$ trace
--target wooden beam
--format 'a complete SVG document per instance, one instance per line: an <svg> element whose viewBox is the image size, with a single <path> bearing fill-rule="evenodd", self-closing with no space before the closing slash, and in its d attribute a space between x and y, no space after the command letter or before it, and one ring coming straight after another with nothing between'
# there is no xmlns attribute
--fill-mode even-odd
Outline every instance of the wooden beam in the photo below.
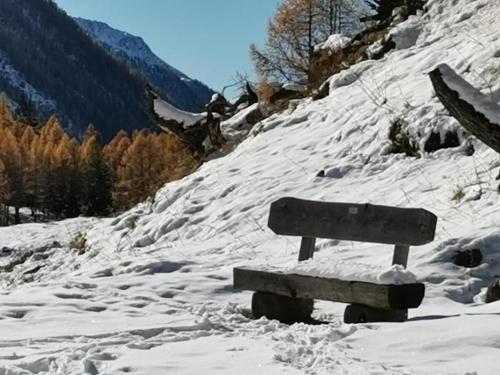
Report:
<svg viewBox="0 0 500 375"><path fill-rule="evenodd" d="M149 102L148 112L150 117L158 126L162 130L177 137L182 142L190 148L195 158L201 161L211 152L215 149L219 149L224 145L226 141L223 136L220 129L220 119L216 117L209 111L206 116L194 124L186 127L181 123L173 119L165 119L158 115L155 110L155 100L161 100L154 90L148 84L146 88L148 94ZM207 148L207 140L209 140L213 149Z"/></svg>
<svg viewBox="0 0 500 375"><path fill-rule="evenodd" d="M370 283L300 275L256 270L241 268L235 268L233 272L234 278L234 288L239 289L271 293L294 298L330 300L344 303L357 304L390 310L398 310L418 307L422 301L425 293L425 287L422 283L399 285L382 285Z"/></svg>
<svg viewBox="0 0 500 375"><path fill-rule="evenodd" d="M315 247L316 238L312 237L303 237L301 243L301 244L298 261L304 261L313 258Z"/></svg>
<svg viewBox="0 0 500 375"><path fill-rule="evenodd" d="M459 76L449 67L443 65L430 72L430 78L437 96L441 102L451 115L469 132L495 151L500 153L500 124L493 123L482 113L475 108L473 104L468 102L461 97L459 92L452 90L444 81L441 69L446 69L454 74L454 79L459 81L460 85L467 88L471 92L475 92L476 98L484 98L484 95ZM490 106L496 106L496 110L500 115L500 107L491 101Z"/></svg>
<svg viewBox="0 0 500 375"><path fill-rule="evenodd" d="M396 265L395 264L401 265L405 268L407 267L409 252L409 246L407 245L395 245L395 246L392 265Z"/></svg>
<svg viewBox="0 0 500 375"><path fill-rule="evenodd" d="M264 316L269 319L276 319L284 323L289 324L300 322L310 323L312 320L311 315L313 311L314 302L310 299L301 299L288 297L271 293L255 292L252 297L252 311L254 318L258 319Z"/></svg>
<svg viewBox="0 0 500 375"><path fill-rule="evenodd" d="M433 241L437 220L435 215L423 209L412 209L365 204L333 203L302 200L294 198L283 198L271 204L268 226L277 234L296 236L324 238L355 241L395 244L421 245Z"/></svg>

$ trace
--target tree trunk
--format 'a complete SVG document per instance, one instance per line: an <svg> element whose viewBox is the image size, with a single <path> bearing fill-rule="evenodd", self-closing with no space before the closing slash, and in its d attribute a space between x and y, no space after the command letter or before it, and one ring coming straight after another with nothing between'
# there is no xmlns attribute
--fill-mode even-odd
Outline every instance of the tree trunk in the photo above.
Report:
<svg viewBox="0 0 500 375"><path fill-rule="evenodd" d="M482 113L477 110L474 105L461 98L459 93L451 89L444 80L440 67L430 72L430 77L437 96L444 106L457 121L469 132L495 151L500 153L500 124L493 123ZM464 79L461 84L470 86ZM485 96L477 90L478 97ZM500 115L500 106L497 107Z"/></svg>
<svg viewBox="0 0 500 375"><path fill-rule="evenodd" d="M14 218L16 226L18 223L19 225L21 221L20 218L20 208L16 206L15 209L15 216Z"/></svg>

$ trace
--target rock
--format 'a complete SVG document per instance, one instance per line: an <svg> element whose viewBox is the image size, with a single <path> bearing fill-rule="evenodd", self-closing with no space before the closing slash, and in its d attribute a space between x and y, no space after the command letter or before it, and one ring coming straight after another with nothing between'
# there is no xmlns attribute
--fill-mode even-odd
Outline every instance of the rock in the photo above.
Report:
<svg viewBox="0 0 500 375"><path fill-rule="evenodd" d="M282 100L287 101L294 99L298 99L304 97L305 94L303 92L295 90L292 90L282 87L277 92L272 95L270 99L270 103L274 104L275 103Z"/></svg>
<svg viewBox="0 0 500 375"><path fill-rule="evenodd" d="M456 132L451 131L447 131L445 135L444 140L442 140L439 132L433 132L426 141L424 146L424 150L429 153L437 151L441 149L451 148L460 146L460 141L458 136Z"/></svg>
<svg viewBox="0 0 500 375"><path fill-rule="evenodd" d="M211 102L206 106L206 111L208 112L217 113L223 116L225 116L228 112L232 112L232 106L222 94L217 93L213 95Z"/></svg>
<svg viewBox="0 0 500 375"><path fill-rule="evenodd" d="M83 362L83 367L84 373L92 375L97 375L99 372L93 362L87 359L86 358Z"/></svg>
<svg viewBox="0 0 500 375"><path fill-rule="evenodd" d="M12 254L15 250L11 248L3 246L0 250L0 256L7 256Z"/></svg>
<svg viewBox="0 0 500 375"><path fill-rule="evenodd" d="M489 303L494 302L500 300L500 280L498 279L494 281L488 286L488 287L486 295L486 301L484 302Z"/></svg>
<svg viewBox="0 0 500 375"><path fill-rule="evenodd" d="M315 101L320 100L328 96L330 92L330 84L328 80L327 82L323 83L315 92L313 96L313 100Z"/></svg>
<svg viewBox="0 0 500 375"><path fill-rule="evenodd" d="M468 140L465 146L464 153L467 156L473 156L475 152L475 149L473 143L469 141Z"/></svg>
<svg viewBox="0 0 500 375"><path fill-rule="evenodd" d="M480 249L475 249L471 249L463 251L458 251L455 255L453 259L453 263L458 266L469 268L473 268L478 266L481 264L483 257Z"/></svg>
<svg viewBox="0 0 500 375"><path fill-rule="evenodd" d="M259 106L257 108L248 114L245 120L250 125L254 125L259 122L266 118L265 117Z"/></svg>
<svg viewBox="0 0 500 375"><path fill-rule="evenodd" d="M54 248L62 248L62 245L57 241L53 241L51 247Z"/></svg>
<svg viewBox="0 0 500 375"><path fill-rule="evenodd" d="M500 169L496 178L496 180L500 180Z"/></svg>
<svg viewBox="0 0 500 375"><path fill-rule="evenodd" d="M316 177L325 177L325 171L323 170L321 170L317 173Z"/></svg>

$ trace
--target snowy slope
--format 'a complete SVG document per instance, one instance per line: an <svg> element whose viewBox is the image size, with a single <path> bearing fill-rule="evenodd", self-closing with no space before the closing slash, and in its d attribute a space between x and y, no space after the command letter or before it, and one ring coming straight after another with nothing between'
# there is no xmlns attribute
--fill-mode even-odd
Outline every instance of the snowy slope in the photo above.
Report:
<svg viewBox="0 0 500 375"><path fill-rule="evenodd" d="M22 92L28 97L29 97L33 104L43 112L53 112L56 108L56 104L54 100L48 98L46 94L42 93L32 86L26 79L15 67L11 65L8 59L0 49L0 79L5 90L13 89L14 90L18 90Z"/></svg>
<svg viewBox="0 0 500 375"><path fill-rule="evenodd" d="M113 28L102 22L88 20L80 18L74 19L86 33L100 45L127 64L140 71L149 82L160 90L160 92L181 109L192 111L199 110L201 106L209 102L214 92L200 81L192 79L183 73L169 65L154 54L142 38L130 34Z"/></svg>
<svg viewBox="0 0 500 375"><path fill-rule="evenodd" d="M473 139L475 155L466 157L465 147L441 150L418 159L387 153L390 120L404 118L422 142L432 131L458 127L434 95L427 73L440 63L447 63L475 86L499 100L500 36L500 3L492 0L429 0L426 12L397 26L393 32L400 48L379 61L367 61L331 78L332 94L321 101L304 100L292 111L264 120L230 155L208 162L191 176L163 187L153 202L145 203L115 219L76 220L44 225L31 224L0 230L2 267L30 249L25 262L14 267L12 272L0 274L3 290L0 296L0 374L235 374L498 374L500 332L497 328L500 303L484 304L485 287L500 274L500 205L495 178L500 167L498 155ZM410 320L402 324L343 325L343 304L317 302L315 316L331 323L317 326L299 324L288 326L264 319L247 319L251 293L232 291L232 267L244 265L255 266L294 267L300 239L275 236L266 226L269 203L283 196L342 202L365 202L406 207L422 207L435 213L439 218L435 242L410 249L409 269L428 288L422 307L411 311ZM351 263L355 274L361 264L389 269L392 253L390 246L321 240L315 257L317 266L342 264L345 276ZM453 265L451 260L457 250L480 248L485 258L480 266L469 270ZM78 231L87 234L88 251L80 256L67 247ZM458 188L466 194L459 203L451 199ZM314 177L323 168L327 177Z"/></svg>

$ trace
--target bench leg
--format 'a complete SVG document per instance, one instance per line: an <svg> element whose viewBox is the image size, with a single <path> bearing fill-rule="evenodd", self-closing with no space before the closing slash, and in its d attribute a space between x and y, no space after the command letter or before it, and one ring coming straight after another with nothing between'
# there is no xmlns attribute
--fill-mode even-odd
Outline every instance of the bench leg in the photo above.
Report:
<svg viewBox="0 0 500 375"><path fill-rule="evenodd" d="M269 319L275 319L287 324L292 324L298 322L309 322L312 320L311 316L313 309L313 300L311 299L292 298L271 293L259 292L253 293L252 302L252 312L255 318L260 318L264 316Z"/></svg>
<svg viewBox="0 0 500 375"><path fill-rule="evenodd" d="M344 315L344 322L351 324L361 323L378 322L403 322L407 320L408 316L408 309L398 310L387 310L376 308L360 305L347 305Z"/></svg>

